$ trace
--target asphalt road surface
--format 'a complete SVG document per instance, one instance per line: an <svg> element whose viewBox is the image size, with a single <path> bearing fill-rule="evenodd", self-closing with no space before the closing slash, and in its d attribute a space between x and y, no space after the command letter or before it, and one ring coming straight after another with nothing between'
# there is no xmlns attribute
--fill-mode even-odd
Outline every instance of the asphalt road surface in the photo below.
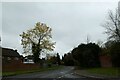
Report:
<svg viewBox="0 0 120 80"><path fill-rule="evenodd" d="M2 80L68 80L66 79L71 80L111 80L111 79L100 79L88 78L77 75L74 73L74 67L70 66L65 66L61 69L53 70L41 72L30 73L26 74L17 75L13 76L3 77ZM113 78L112 80L115 80Z"/></svg>
<svg viewBox="0 0 120 80"><path fill-rule="evenodd" d="M26 80L26 79L37 80L38 78L38 80L42 79L46 79L50 80L50 79L54 80L58 79L62 79L62 80L66 78L73 79L77 80L75 79L84 80L85 79L86 80L85 77L80 76L75 74L74 71L74 67L69 66L65 66L61 69L53 70L41 72L32 73L17 75L13 76L3 77L3 80L16 80L20 79L21 80L25 79Z"/></svg>

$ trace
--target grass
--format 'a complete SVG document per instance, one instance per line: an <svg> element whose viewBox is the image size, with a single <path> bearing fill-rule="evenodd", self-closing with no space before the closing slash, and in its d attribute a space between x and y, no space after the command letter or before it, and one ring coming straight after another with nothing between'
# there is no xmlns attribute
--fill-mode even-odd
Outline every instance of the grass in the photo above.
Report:
<svg viewBox="0 0 120 80"><path fill-rule="evenodd" d="M51 66L53 67L43 68L30 70L28 71L29 70L24 71L20 71L10 72L4 72L3 71L2 76L9 76L16 75L29 73L40 72L46 71L59 69L63 67L61 66Z"/></svg>
<svg viewBox="0 0 120 80"><path fill-rule="evenodd" d="M97 74L108 76L120 76L120 68L93 68L89 69L86 69L86 70L88 73Z"/></svg>

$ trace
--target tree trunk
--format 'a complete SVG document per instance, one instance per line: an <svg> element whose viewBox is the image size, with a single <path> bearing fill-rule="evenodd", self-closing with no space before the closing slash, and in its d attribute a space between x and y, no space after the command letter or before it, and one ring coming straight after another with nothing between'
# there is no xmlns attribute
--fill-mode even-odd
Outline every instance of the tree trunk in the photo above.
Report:
<svg viewBox="0 0 120 80"><path fill-rule="evenodd" d="M39 63L40 61L40 60L39 56L42 49L41 49L36 45L33 43L32 46L32 51L34 59L34 60L35 63Z"/></svg>

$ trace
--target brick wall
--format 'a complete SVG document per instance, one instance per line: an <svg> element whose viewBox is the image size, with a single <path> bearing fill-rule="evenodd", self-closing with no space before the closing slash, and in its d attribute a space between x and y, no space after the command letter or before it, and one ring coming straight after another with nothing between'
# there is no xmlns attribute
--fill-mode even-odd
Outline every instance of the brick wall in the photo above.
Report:
<svg viewBox="0 0 120 80"><path fill-rule="evenodd" d="M27 70L28 70L28 71L32 69L36 69L40 68L40 65L38 64L30 64L16 63L11 63L9 64L3 64L2 66L2 70L3 72L8 71L19 71L23 70L21 71Z"/></svg>
<svg viewBox="0 0 120 80"><path fill-rule="evenodd" d="M109 56L100 56L101 67L112 67L111 57Z"/></svg>

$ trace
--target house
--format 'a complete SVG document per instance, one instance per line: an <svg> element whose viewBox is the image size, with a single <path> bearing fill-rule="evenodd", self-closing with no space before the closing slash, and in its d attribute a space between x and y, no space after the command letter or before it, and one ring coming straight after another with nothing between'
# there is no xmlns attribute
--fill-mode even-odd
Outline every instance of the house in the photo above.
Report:
<svg viewBox="0 0 120 80"><path fill-rule="evenodd" d="M2 63L3 65L8 64L17 64L22 63L22 56L20 56L20 54L16 51L18 50L15 50L7 48L2 48Z"/></svg>
<svg viewBox="0 0 120 80"><path fill-rule="evenodd" d="M24 59L21 55L20 57L20 54L16 51L18 50L15 50L7 48L2 48L2 72L14 72L24 70L22 71L26 70L37 69L41 66L38 64L25 64L23 63ZM31 59L29 63L32 62ZM28 61L28 58L27 59Z"/></svg>

